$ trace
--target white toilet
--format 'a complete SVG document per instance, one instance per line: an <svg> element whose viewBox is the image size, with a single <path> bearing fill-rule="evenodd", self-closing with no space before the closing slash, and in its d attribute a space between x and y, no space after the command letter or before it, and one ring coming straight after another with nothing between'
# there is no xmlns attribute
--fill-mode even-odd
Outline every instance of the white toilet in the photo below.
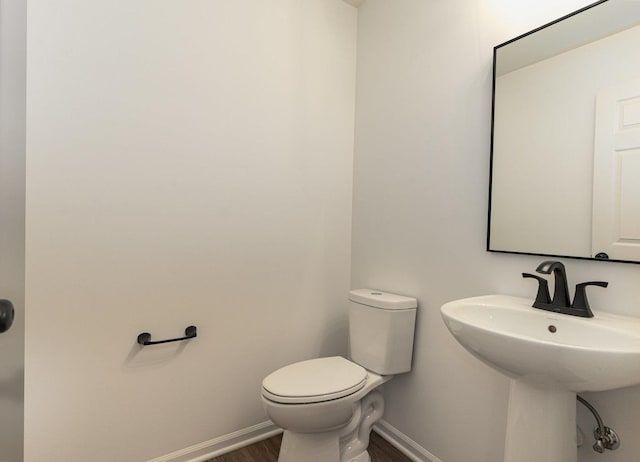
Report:
<svg viewBox="0 0 640 462"><path fill-rule="evenodd" d="M351 361L339 356L314 359L288 365L268 375L262 382L262 400L269 418L277 425L285 429L278 462L370 462L367 450L371 428L382 416L384 407L383 395L375 388L391 379L393 375L408 372L411 368L415 320L417 305L417 299L367 289L350 291L349 301L349 337Z"/></svg>

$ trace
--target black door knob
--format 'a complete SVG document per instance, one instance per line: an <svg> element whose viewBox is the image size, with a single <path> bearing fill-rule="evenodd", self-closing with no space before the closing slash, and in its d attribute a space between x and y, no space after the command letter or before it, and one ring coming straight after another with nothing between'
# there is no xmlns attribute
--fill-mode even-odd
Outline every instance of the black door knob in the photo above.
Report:
<svg viewBox="0 0 640 462"><path fill-rule="evenodd" d="M12 303L8 300L4 299L0 299L0 333L6 332L11 326L14 320L15 315L15 311Z"/></svg>

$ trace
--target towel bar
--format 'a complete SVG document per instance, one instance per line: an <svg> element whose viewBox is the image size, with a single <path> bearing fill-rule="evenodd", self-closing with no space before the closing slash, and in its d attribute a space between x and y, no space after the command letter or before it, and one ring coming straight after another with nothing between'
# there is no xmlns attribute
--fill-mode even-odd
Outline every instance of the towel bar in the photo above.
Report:
<svg viewBox="0 0 640 462"><path fill-rule="evenodd" d="M173 342L186 340L197 337L197 326L190 326L185 329L185 336L178 338L154 341L151 341L151 334L148 332L144 332L138 335L137 339L137 343L144 346L147 345L152 345Z"/></svg>

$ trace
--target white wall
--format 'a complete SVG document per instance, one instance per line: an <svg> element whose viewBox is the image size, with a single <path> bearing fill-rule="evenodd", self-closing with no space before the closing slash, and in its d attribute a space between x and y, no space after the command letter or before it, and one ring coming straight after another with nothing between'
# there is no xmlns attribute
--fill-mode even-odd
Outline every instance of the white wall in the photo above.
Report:
<svg viewBox="0 0 640 462"><path fill-rule="evenodd" d="M0 3L0 299L11 299L16 311L15 320L10 330L0 335L0 459L4 462L21 462L23 455L23 432L24 320L24 227L25 135L26 3L19 0L5 0Z"/></svg>
<svg viewBox="0 0 640 462"><path fill-rule="evenodd" d="M269 371L296 360L346 352L345 300L349 288L356 25L356 9L339 0L209 1L144 0L136 2L30 0L28 5L26 307L27 312L25 434L25 461L145 461L267 420L258 397L261 380ZM147 330L157 339L180 336L189 324L198 325L198 338L188 343L139 348L135 337Z"/></svg>
<svg viewBox="0 0 640 462"><path fill-rule="evenodd" d="M145 460L264 421L258 394L260 379L272 369L296 359L345 352L344 296L348 287L355 40L355 10L336 0L246 2L164 1L129 3L30 0L29 11L27 218L26 461ZM368 0L359 11L352 287L371 286L420 298L414 371L387 384L387 420L446 462L494 462L501 459L506 411L507 381L466 354L447 333L437 312L441 304L454 298L495 292L531 296L535 289L518 275L534 268L541 258L485 253L490 118L492 46L586 4L576 0L557 2ZM640 266L566 260L571 284L593 278L610 280L610 287L591 296L593 308L638 315ZM639 388L587 395L623 439L623 448L600 457L583 447L580 461L628 461L640 452L638 440ZM146 329L158 338L178 335L190 322L199 326L199 337L188 344L139 349L134 338ZM592 428L591 418L580 410L582 426Z"/></svg>
<svg viewBox="0 0 640 462"><path fill-rule="evenodd" d="M500 43L589 3L575 0L552 1L456 0L445 2L418 0L368 0L358 11L358 64L352 256L352 287L368 286L417 297L420 301L413 372L388 383L385 419L445 462L494 462L502 460L508 381L473 358L455 342L441 321L439 309L444 302L472 295L502 293L532 297L536 288L519 273L534 270L542 257L485 253L489 160L492 48ZM592 308L640 316L640 266L624 264L565 260L571 284L587 280L608 279L610 288L590 294ZM639 387L611 392L586 395L624 440L621 449L601 456L592 452L589 443L580 450L580 461L632 461L640 454L639 427L640 404ZM580 410L579 421L589 433L594 422Z"/></svg>

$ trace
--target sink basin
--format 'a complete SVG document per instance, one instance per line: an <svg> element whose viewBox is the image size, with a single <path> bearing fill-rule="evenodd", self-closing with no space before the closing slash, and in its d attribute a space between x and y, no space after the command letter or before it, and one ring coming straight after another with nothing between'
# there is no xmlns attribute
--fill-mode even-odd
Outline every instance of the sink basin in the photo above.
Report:
<svg viewBox="0 0 640 462"><path fill-rule="evenodd" d="M564 388L575 392L607 390L640 384L640 319L599 313L593 318L583 318L549 312L531 307L532 301L527 299L500 295L491 295L464 299L445 304L440 310L446 325L461 345L480 360L511 377L523 379L542 386Z"/></svg>
<svg viewBox="0 0 640 462"><path fill-rule="evenodd" d="M531 308L532 300L502 295L489 295L453 301L442 306L441 311L444 322L459 343L474 356L511 379L510 385L504 455L504 462L577 462L576 431L576 393L584 391L601 391L640 384L640 319L595 312L594 318L583 318Z"/></svg>

